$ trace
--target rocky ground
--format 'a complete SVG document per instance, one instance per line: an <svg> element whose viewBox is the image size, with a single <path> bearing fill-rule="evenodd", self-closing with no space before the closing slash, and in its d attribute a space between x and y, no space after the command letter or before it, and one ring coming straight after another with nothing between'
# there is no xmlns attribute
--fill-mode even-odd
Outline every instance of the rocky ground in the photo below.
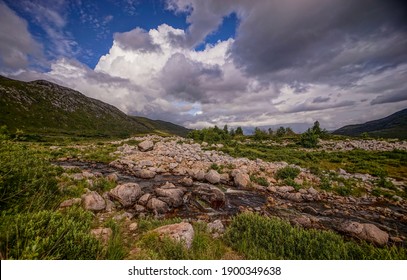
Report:
<svg viewBox="0 0 407 280"><path fill-rule="evenodd" d="M132 139L138 141L138 145L128 145L126 141L114 142L120 145L114 154L119 158L108 165L76 161L62 161L58 163L66 168L79 167L82 171L78 173L65 175L77 180L87 179L91 184L95 178L104 177L115 183L116 187L105 193L89 191L80 198L71 199L62 203L60 207L67 207L74 204L80 204L85 208L95 212L100 221L109 217L128 219L129 227L138 227L131 222L134 217L153 215L160 217L183 217L185 222L158 230L160 234L165 233L176 239L192 240L190 221L206 221L216 234L220 234L233 215L245 211L259 212L263 215L280 217L304 228L330 229L349 236L379 245L390 243L405 244L407 235L407 202L398 196L392 199L378 198L370 194L374 178L364 174L349 174L340 169L338 176L356 179L359 187L365 189L365 194L359 197L347 196L339 196L319 189L321 179L302 168L294 182L302 186L297 190L276 179L276 172L289 164L282 162L265 162L258 159L253 161L245 158L234 158L218 151L206 150L205 143L201 145L182 138L163 138L156 136L146 136ZM258 185L251 179L262 177L268 182L267 186ZM93 233L99 236L109 235L108 230L102 228ZM363 143L368 147L370 143Z"/></svg>

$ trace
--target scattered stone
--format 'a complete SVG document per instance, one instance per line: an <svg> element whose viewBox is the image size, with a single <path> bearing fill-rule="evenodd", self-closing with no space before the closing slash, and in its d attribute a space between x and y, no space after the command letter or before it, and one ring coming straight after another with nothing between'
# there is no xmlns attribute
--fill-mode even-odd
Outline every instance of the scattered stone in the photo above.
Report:
<svg viewBox="0 0 407 280"><path fill-rule="evenodd" d="M113 219L119 221L124 219L131 220L134 216L134 214L127 212L125 212L114 216Z"/></svg>
<svg viewBox="0 0 407 280"><path fill-rule="evenodd" d="M189 223L183 222L181 223L168 225L160 227L154 230L153 231L159 234L160 238L168 237L173 240L178 242L182 242L186 247L188 250L191 247L193 238L194 238L194 230L191 224Z"/></svg>
<svg viewBox="0 0 407 280"><path fill-rule="evenodd" d="M150 167L154 166L154 163L150 160L142 160L138 162L139 166L142 167Z"/></svg>
<svg viewBox="0 0 407 280"><path fill-rule="evenodd" d="M194 194L200 198L201 199L207 202L212 208L217 209L218 209L224 206L226 201L226 197L224 193L218 188L212 185L208 184L204 184L200 183L196 189L194 190Z"/></svg>
<svg viewBox="0 0 407 280"><path fill-rule="evenodd" d="M109 196L113 199L118 201L123 207L128 207L133 205L141 195L142 193L141 189L139 185L135 183L124 183L126 184L119 185L117 186L109 192Z"/></svg>
<svg viewBox="0 0 407 280"><path fill-rule="evenodd" d="M168 184L173 186L164 185L163 187L155 189L155 192L159 199L167 203L168 206L173 207L178 207L182 205L183 201L183 196L185 192L186 191L181 188L177 188L172 184Z"/></svg>
<svg viewBox="0 0 407 280"><path fill-rule="evenodd" d="M106 245L110 239L113 233L111 229L109 228L97 228L91 230L91 234L93 235L104 244Z"/></svg>
<svg viewBox="0 0 407 280"><path fill-rule="evenodd" d="M147 193L143 195L139 198L138 203L143 206L146 206L149 200L152 196L150 193Z"/></svg>
<svg viewBox="0 0 407 280"><path fill-rule="evenodd" d="M193 176L196 180L200 181L204 181L203 180L205 176L205 174L203 170L196 170L195 172L194 170Z"/></svg>
<svg viewBox="0 0 407 280"><path fill-rule="evenodd" d="M113 182L117 182L119 179L118 175L116 173L112 173L106 176L106 178L107 180Z"/></svg>
<svg viewBox="0 0 407 280"><path fill-rule="evenodd" d="M276 187L272 186L268 186L270 187L267 187L267 190L270 192L275 193L277 191Z"/></svg>
<svg viewBox="0 0 407 280"><path fill-rule="evenodd" d="M205 180L212 184L216 184L220 182L220 174L215 170L211 170L204 176Z"/></svg>
<svg viewBox="0 0 407 280"><path fill-rule="evenodd" d="M250 179L249 175L245 173L240 173L239 171L234 177L234 182L236 187L241 188L247 188L251 182Z"/></svg>
<svg viewBox="0 0 407 280"><path fill-rule="evenodd" d="M297 225L306 228L310 228L312 227L312 223L309 217L301 215L303 216L295 217L295 218L291 220L294 225Z"/></svg>
<svg viewBox="0 0 407 280"><path fill-rule="evenodd" d="M80 199L82 198L71 198L73 199L69 199L62 202L59 207L61 208L65 208L70 207L74 205L80 205L82 200Z"/></svg>
<svg viewBox="0 0 407 280"><path fill-rule="evenodd" d="M169 208L167 204L163 201L159 199L155 198L151 198L148 202L147 204L147 208L153 211L158 214L163 214L169 211Z"/></svg>
<svg viewBox="0 0 407 280"><path fill-rule="evenodd" d="M185 177L179 181L183 186L187 187L191 187L193 185L193 181L192 179L188 177Z"/></svg>
<svg viewBox="0 0 407 280"><path fill-rule="evenodd" d="M138 228L138 224L135 222L131 223L129 226L129 230L133 232L137 230Z"/></svg>
<svg viewBox="0 0 407 280"><path fill-rule="evenodd" d="M353 236L380 246L387 244L389 237L388 233L387 233L380 229L376 226L372 224L365 223L363 224L356 222L346 222L342 227L342 231L343 231Z"/></svg>
<svg viewBox="0 0 407 280"><path fill-rule="evenodd" d="M295 202L302 202L303 200L301 193L284 193L284 198Z"/></svg>
<svg viewBox="0 0 407 280"><path fill-rule="evenodd" d="M137 204L134 206L134 210L138 213L143 212L146 210L144 206Z"/></svg>
<svg viewBox="0 0 407 280"><path fill-rule="evenodd" d="M138 149L139 147L140 151L145 152L152 150L153 150L154 146L154 143L153 142L149 140L146 140L138 144Z"/></svg>
<svg viewBox="0 0 407 280"><path fill-rule="evenodd" d="M207 227L210 233L220 233L220 234L224 233L225 229L224 225L222 224L221 220L216 220L212 222L207 224Z"/></svg>
<svg viewBox="0 0 407 280"><path fill-rule="evenodd" d="M135 172L135 176L143 179L151 179L155 177L156 175L156 173L152 171L145 169L140 170Z"/></svg>
<svg viewBox="0 0 407 280"><path fill-rule="evenodd" d="M295 188L291 186L280 186L282 187L278 187L277 190L278 192L283 193L291 192L295 191Z"/></svg>
<svg viewBox="0 0 407 280"><path fill-rule="evenodd" d="M84 209L94 211L100 211L105 209L106 205L106 203L104 199L95 191L92 191L87 193L82 196L82 204L84 208Z"/></svg>

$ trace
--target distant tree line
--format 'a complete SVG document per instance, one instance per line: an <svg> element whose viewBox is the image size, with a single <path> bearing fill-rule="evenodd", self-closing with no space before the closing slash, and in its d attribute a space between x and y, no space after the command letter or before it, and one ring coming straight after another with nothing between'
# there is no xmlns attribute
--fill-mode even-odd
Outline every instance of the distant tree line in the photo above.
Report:
<svg viewBox="0 0 407 280"><path fill-rule="evenodd" d="M222 129L217 126L206 128L199 130L193 130L189 132L188 137L193 139L196 141L202 141L210 143L227 142L234 139L244 138L243 128L239 127L230 130L226 124ZM289 127L281 127L274 131L270 127L266 130L255 127L253 135L247 136L256 141L259 141L271 139L294 138L298 139L298 135ZM317 146L319 139L327 137L328 133L325 129L321 129L318 121L316 121L312 127L299 136L299 140L297 143L301 146L307 148L313 148Z"/></svg>

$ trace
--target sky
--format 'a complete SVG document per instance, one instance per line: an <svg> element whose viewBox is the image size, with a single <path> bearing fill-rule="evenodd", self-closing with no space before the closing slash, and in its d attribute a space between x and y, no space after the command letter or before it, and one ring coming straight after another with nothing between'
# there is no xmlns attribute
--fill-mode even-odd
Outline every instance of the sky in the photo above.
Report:
<svg viewBox="0 0 407 280"><path fill-rule="evenodd" d="M201 128L215 125L244 128L289 126L299 133L318 120L323 128L330 130L346 125L381 118L407 107L407 8L402 1L388 0L257 0L82 0L0 0L0 75L25 81L44 79L75 89L90 97L112 104L128 114L170 121L191 128Z"/></svg>

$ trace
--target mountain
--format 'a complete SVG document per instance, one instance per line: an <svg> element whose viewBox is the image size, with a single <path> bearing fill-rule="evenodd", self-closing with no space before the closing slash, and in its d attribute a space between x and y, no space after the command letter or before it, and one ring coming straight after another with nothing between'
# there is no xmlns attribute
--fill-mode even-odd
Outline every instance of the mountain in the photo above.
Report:
<svg viewBox="0 0 407 280"><path fill-rule="evenodd" d="M22 130L26 133L47 134L63 134L83 136L112 136L125 137L133 134L152 133L162 133L184 136L190 131L182 126L162 121L151 120L146 118L129 116L113 106L98 100L88 97L77 91L43 80L28 82L19 81L0 76L0 126L6 125L10 131Z"/></svg>
<svg viewBox="0 0 407 280"><path fill-rule="evenodd" d="M336 134L352 136L358 136L366 132L371 136L387 138L392 138L407 139L407 109L403 109L387 117L380 119L367 122L363 124L358 124L345 126L333 132L333 134Z"/></svg>

